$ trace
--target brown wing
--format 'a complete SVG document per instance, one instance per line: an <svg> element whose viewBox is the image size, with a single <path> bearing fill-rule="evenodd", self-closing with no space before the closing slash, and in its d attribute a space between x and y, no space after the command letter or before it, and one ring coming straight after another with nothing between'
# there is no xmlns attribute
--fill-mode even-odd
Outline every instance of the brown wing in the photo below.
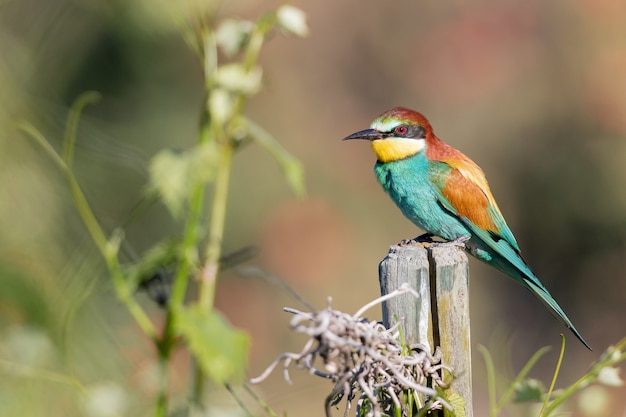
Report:
<svg viewBox="0 0 626 417"><path fill-rule="evenodd" d="M490 203L487 195L482 188L472 181L465 177L459 169L453 169L446 180L442 190L443 195L455 209L458 215L466 218L480 228L486 230L499 231L490 214L488 208Z"/></svg>

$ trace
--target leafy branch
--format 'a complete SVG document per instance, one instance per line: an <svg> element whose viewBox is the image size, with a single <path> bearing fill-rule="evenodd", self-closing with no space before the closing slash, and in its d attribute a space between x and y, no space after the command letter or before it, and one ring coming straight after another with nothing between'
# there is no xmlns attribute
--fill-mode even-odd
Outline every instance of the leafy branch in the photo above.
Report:
<svg viewBox="0 0 626 417"><path fill-rule="evenodd" d="M558 408L575 394L595 383L599 383L609 386L622 386L623 382L619 376L619 369L614 366L626 360L626 338L621 340L617 345L611 346L601 355L600 359L591 366L589 371L573 384L564 389L553 391L561 366L565 349L565 339L561 334L562 340L560 352L550 386L547 392L539 381L527 378L528 374L540 359L549 351L549 347L545 347L536 352L512 381L499 399L497 399L495 369L491 355L484 346L479 346L479 350L486 364L489 402L489 417L496 417L509 402L544 402L538 417L549 417L555 415Z"/></svg>
<svg viewBox="0 0 626 417"><path fill-rule="evenodd" d="M196 54L203 69L206 98L200 111L201 119L195 147L181 152L165 149L157 153L150 162L147 197L158 196L174 218L185 220L181 238L159 243L131 266L122 265L118 254L124 238L123 228L117 228L108 237L83 192L72 168L78 123L83 109L99 100L99 93L87 92L76 100L68 115L61 154L57 152L36 128L23 121L18 127L47 153L68 179L74 205L94 243L103 257L117 295L138 325L154 344L158 353L158 389L154 415L161 417L167 414L169 397L168 372L173 352L180 346L186 346L194 356L195 369L189 410L203 409L204 383L207 377L220 384L242 381L249 343L246 333L231 327L213 308L216 287L222 254L232 162L237 150L245 144L256 142L277 160L296 195L304 195L304 179L302 165L259 125L243 115L247 100L261 89L262 71L258 64L259 55L268 35L278 30L287 34L303 36L308 32L303 13L295 7L285 5L260 17L257 21L226 19L219 25L215 24L216 8L207 12L193 11L187 16L177 16L183 37ZM163 264L173 266L172 287L166 301L166 318L164 328L158 330L135 298L136 289ZM191 276L196 278L198 286L198 298L189 302L185 300ZM209 207L203 207L209 186L212 190Z"/></svg>
<svg viewBox="0 0 626 417"><path fill-rule="evenodd" d="M86 104L97 100L98 94L90 92L79 97L70 111L63 146L63 158L59 155L40 132L36 128L25 122L18 123L18 128L28 135L44 150L63 172L68 180L74 204L93 241L104 259L113 282L117 295L127 308L144 333L154 342L158 341L156 329L145 312L133 297L134 290L125 279L118 256L119 248L124 234L119 230L114 231L109 239L107 238L84 194L71 168L75 142L76 126L80 113Z"/></svg>

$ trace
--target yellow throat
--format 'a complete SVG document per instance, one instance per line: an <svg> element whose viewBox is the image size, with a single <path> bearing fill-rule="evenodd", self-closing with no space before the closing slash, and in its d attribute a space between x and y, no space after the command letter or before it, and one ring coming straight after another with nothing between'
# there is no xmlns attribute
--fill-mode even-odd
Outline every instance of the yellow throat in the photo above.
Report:
<svg viewBox="0 0 626 417"><path fill-rule="evenodd" d="M425 148L425 139L388 138L371 141L371 146L379 161L385 163L400 160L416 154Z"/></svg>

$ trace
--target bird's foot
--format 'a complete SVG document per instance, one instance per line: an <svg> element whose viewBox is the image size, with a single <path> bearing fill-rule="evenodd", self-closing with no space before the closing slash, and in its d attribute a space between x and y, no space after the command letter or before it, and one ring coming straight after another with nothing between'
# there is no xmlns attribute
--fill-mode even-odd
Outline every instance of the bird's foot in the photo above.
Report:
<svg viewBox="0 0 626 417"><path fill-rule="evenodd" d="M398 243L398 246L409 246L413 245L417 243L426 243L431 244L436 242L431 238L435 235L429 233L425 233L421 235L411 239L404 239Z"/></svg>
<svg viewBox="0 0 626 417"><path fill-rule="evenodd" d="M463 249L467 248L466 247L465 243L472 237L470 236L463 236L451 241L439 242L435 242L433 241L430 245L434 247L440 246L444 247L451 246L457 246Z"/></svg>

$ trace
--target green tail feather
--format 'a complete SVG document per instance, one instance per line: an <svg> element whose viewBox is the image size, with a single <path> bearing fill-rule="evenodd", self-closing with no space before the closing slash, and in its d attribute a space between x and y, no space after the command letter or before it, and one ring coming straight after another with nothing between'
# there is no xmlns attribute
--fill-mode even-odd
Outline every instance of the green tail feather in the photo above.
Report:
<svg viewBox="0 0 626 417"><path fill-rule="evenodd" d="M554 316L573 332L573 334L590 350L591 348L578 331L562 309L539 280L533 273L520 255L518 250L513 247L511 243L504 239L496 240L489 234L470 223L470 228L475 234L474 238L483 243L469 252L484 262L498 269L513 278L528 289L541 300L544 305L551 311Z"/></svg>
<svg viewBox="0 0 626 417"><path fill-rule="evenodd" d="M524 279L523 283L531 292L537 296L548 309L552 312L554 316L562 322L565 326L569 328L576 337L591 351L592 349L575 327L555 300L541 284L537 285L538 279L534 276L535 280Z"/></svg>

